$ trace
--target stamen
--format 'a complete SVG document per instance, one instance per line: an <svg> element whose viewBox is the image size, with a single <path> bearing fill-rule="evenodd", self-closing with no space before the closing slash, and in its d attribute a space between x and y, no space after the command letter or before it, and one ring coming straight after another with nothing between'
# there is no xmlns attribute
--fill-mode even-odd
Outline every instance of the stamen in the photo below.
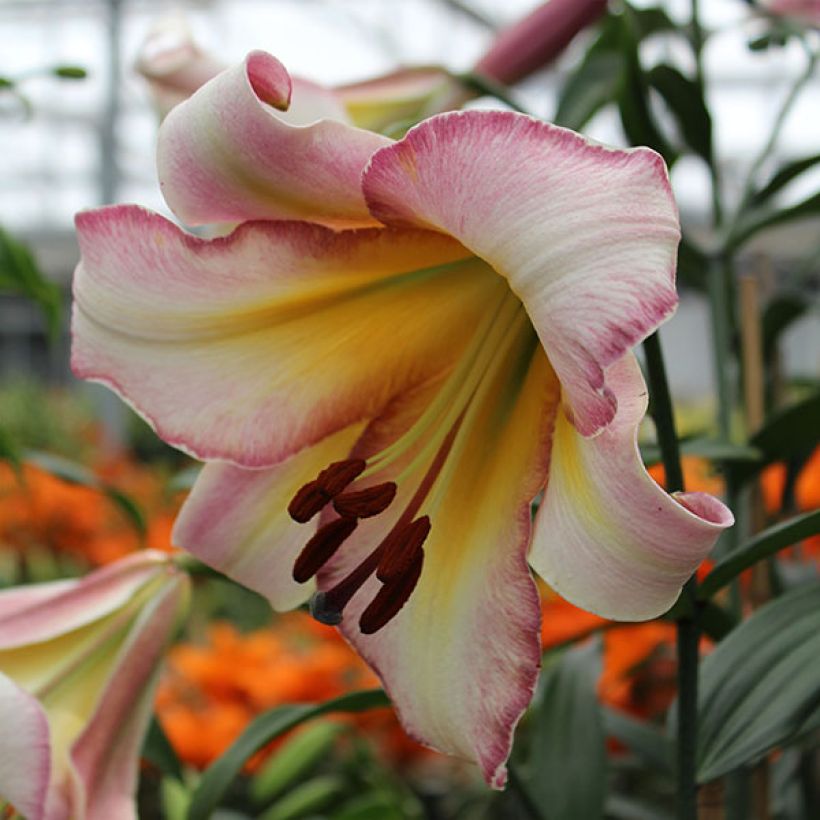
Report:
<svg viewBox="0 0 820 820"><path fill-rule="evenodd" d="M288 506L288 511L292 519L299 523L305 523L318 513L360 475L366 467L366 462L361 459L349 459L333 463L319 473L316 479L307 483L300 488Z"/></svg>
<svg viewBox="0 0 820 820"><path fill-rule="evenodd" d="M294 565L292 573L294 580L300 583L304 583L314 576L318 571L335 553L344 541L350 536L357 526L357 519L353 518L342 517L325 524L311 537L298 556Z"/></svg>
<svg viewBox="0 0 820 820"><path fill-rule="evenodd" d="M342 461L332 463L319 474L317 480L322 487L333 497L339 494L361 474L366 469L366 462L362 459L347 459Z"/></svg>
<svg viewBox="0 0 820 820"><path fill-rule="evenodd" d="M401 529L395 530L383 541L383 553L376 572L376 577L385 584L390 583L408 571L419 553L431 529L431 524L428 516L423 516Z"/></svg>
<svg viewBox="0 0 820 820"><path fill-rule="evenodd" d="M364 634L373 634L386 625L401 609L407 601L415 588L421 574L424 557L424 551L419 549L411 563L402 574L385 584L362 613L359 622L360 631Z"/></svg>
<svg viewBox="0 0 820 820"><path fill-rule="evenodd" d="M306 523L324 507L331 499L330 495L314 480L301 487L288 505L288 513L293 520L299 523Z"/></svg>
<svg viewBox="0 0 820 820"><path fill-rule="evenodd" d="M336 497L334 501L334 508L340 515L364 518L376 516L385 510L392 502L396 495L397 485L393 482L387 482L361 490L345 493Z"/></svg>

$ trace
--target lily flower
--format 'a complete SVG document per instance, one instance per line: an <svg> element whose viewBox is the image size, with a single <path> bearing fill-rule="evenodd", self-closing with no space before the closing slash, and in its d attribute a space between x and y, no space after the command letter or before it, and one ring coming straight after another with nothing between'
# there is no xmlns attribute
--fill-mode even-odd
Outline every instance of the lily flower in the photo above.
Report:
<svg viewBox="0 0 820 820"><path fill-rule="evenodd" d="M173 210L184 223L241 222L229 236L206 241L137 206L116 206L79 214L77 220L82 257L75 278L72 363L76 375L105 383L129 401L166 441L207 462L174 528L175 542L285 610L310 598L313 615L340 628L385 683L407 732L431 746L479 762L488 783L501 788L515 725L531 699L539 667L540 600L529 565L568 600L608 618L639 621L665 612L732 516L718 500L699 492L668 495L645 473L635 435L646 408L646 388L631 348L674 312L678 217L662 159L649 149L615 150L591 142L577 134L513 112L473 111L438 115L419 124L398 142L333 121L293 128L278 117L291 95L288 74L272 56L256 51L171 111L160 132L160 183ZM534 523L530 504L544 492Z"/></svg>
<svg viewBox="0 0 820 820"><path fill-rule="evenodd" d="M0 796L29 820L103 820L136 818L134 800L140 751L150 715L158 665L187 599L188 580L163 554L145 550L80 579L25 586L0 592L0 783Z"/></svg>

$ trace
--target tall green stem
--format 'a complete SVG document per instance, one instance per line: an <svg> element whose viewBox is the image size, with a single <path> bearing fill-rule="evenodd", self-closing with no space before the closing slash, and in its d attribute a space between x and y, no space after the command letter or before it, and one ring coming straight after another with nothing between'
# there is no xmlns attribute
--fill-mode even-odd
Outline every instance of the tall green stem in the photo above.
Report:
<svg viewBox="0 0 820 820"><path fill-rule="evenodd" d="M700 630L698 619L699 608L696 601L697 585L696 577L692 576L683 588L682 595L684 606L677 622L678 677L677 764L677 820L697 820L696 754L698 725L697 702L699 653L698 649ZM654 333L644 343L652 412L666 476L666 487L669 492L684 490L684 483L672 404L659 337Z"/></svg>

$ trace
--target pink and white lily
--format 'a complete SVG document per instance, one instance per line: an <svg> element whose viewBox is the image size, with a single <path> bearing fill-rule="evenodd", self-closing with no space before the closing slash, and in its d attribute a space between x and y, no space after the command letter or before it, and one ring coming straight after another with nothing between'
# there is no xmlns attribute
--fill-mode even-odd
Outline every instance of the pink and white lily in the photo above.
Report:
<svg viewBox="0 0 820 820"><path fill-rule="evenodd" d="M207 462L175 528L175 542L284 609L310 599L314 615L339 627L382 678L409 733L433 747L477 761L490 785L502 787L515 725L531 699L539 667L539 599L530 566L569 600L609 618L638 621L664 613L732 517L719 501L702 493L667 494L645 473L635 441L646 406L646 387L631 349L674 312L678 218L662 159L649 149L614 150L524 115L481 111L443 114L422 122L398 142L333 121L293 128L279 116L291 93L288 75L275 58L257 51L173 110L160 132L159 175L168 202L184 223L241 222L229 236L209 241L193 237L161 217L132 205L81 213L77 219L82 258L75 279L73 369L78 376L104 382L126 398L167 441ZM544 492L534 523L530 504Z"/></svg>
<svg viewBox="0 0 820 820"><path fill-rule="evenodd" d="M188 577L176 569L166 554L147 551L129 557L80 579L27 586L0 592L0 801L7 801L28 820L124 820L137 817L134 799L141 746L151 713L153 689L159 662L187 601Z"/></svg>

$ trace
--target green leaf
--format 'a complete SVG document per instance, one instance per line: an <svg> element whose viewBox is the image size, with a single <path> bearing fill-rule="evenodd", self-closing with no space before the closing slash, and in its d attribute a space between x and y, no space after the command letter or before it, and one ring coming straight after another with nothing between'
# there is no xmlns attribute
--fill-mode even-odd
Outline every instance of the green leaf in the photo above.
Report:
<svg viewBox="0 0 820 820"><path fill-rule="evenodd" d="M702 599L708 599L725 586L742 572L761 560L812 535L820 534L820 510L816 510L768 528L734 551L716 565L699 586L698 597Z"/></svg>
<svg viewBox="0 0 820 820"><path fill-rule="evenodd" d="M606 794L606 758L604 729L596 688L601 669L601 646L599 640L564 651L544 673L539 696L531 717L531 742L526 781L528 791L537 805L546 807L550 820L602 819Z"/></svg>
<svg viewBox="0 0 820 820"><path fill-rule="evenodd" d="M381 690L370 690L351 693L321 704L305 704L277 707L257 717L223 755L205 771L193 795L187 820L206 820L217 805L242 768L248 758L271 741L293 728L313 718L332 712L358 712L391 705L387 695Z"/></svg>
<svg viewBox="0 0 820 820"><path fill-rule="evenodd" d="M177 755L160 724L154 716L150 724L141 755L158 768L162 773L182 783L183 779L182 767Z"/></svg>
<svg viewBox="0 0 820 820"><path fill-rule="evenodd" d="M794 322L806 314L811 305L808 299L799 293L785 293L775 296L766 307L762 319L763 350L765 360L770 362L775 351L777 343L781 334Z"/></svg>
<svg viewBox="0 0 820 820"><path fill-rule="evenodd" d="M8 431L0 426L0 461L4 461L10 464L19 475L21 464L21 454L19 448Z"/></svg>
<svg viewBox="0 0 820 820"><path fill-rule="evenodd" d="M62 79L79 80L87 78L87 72L85 68L79 66L67 65L55 67L53 70L53 74L57 77Z"/></svg>
<svg viewBox="0 0 820 820"><path fill-rule="evenodd" d="M0 290L9 290L32 299L39 307L44 316L50 338L53 342L58 338L61 323L62 299L59 287L45 278L28 248L5 231L0 227Z"/></svg>
<svg viewBox="0 0 820 820"><path fill-rule="evenodd" d="M757 462L738 462L730 466L737 482L744 482L753 476L766 465L775 461L784 460L812 450L820 441L820 425L816 422L820 416L820 390L798 402L772 415L765 425L750 439L749 444L761 452L762 458Z"/></svg>
<svg viewBox="0 0 820 820"><path fill-rule="evenodd" d="M797 204L779 209L770 208L763 206L750 210L738 224L727 240L727 250L734 251L755 235L765 229L797 220L813 216L820 213L820 193L815 193Z"/></svg>
<svg viewBox="0 0 820 820"><path fill-rule="evenodd" d="M621 33L621 50L624 60L624 68L617 96L618 105L622 126L626 137L633 146L646 145L659 152L671 168L677 158L677 154L660 129L651 110L649 99L649 82L640 62L634 18L627 6Z"/></svg>
<svg viewBox="0 0 820 820"><path fill-rule="evenodd" d="M677 274L679 282L696 290L703 292L707 290L707 276L710 263L706 254L685 236L682 236L678 249Z"/></svg>
<svg viewBox="0 0 820 820"><path fill-rule="evenodd" d="M793 180L820 162L820 153L792 161L782 165L762 188L753 194L750 202L754 205L761 205Z"/></svg>
<svg viewBox="0 0 820 820"><path fill-rule="evenodd" d="M680 33L680 27L673 21L662 7L638 8L630 7L632 19L638 36L640 40L659 33Z"/></svg>
<svg viewBox="0 0 820 820"><path fill-rule="evenodd" d="M712 147L712 125L711 116L706 106L702 92L697 82L684 76L679 70L669 65L662 64L652 68L648 74L649 83L660 93L674 115L681 133L687 145L707 162L711 164L713 156Z"/></svg>
<svg viewBox="0 0 820 820"><path fill-rule="evenodd" d="M24 460L68 482L85 486L103 493L118 507L142 538L147 534L147 524L138 504L126 494L115 487L101 480L90 470L85 466L56 455L39 451L29 451L24 452Z"/></svg>
<svg viewBox="0 0 820 820"><path fill-rule="evenodd" d="M259 820L297 820L301 818L314 817L332 804L337 803L344 794L346 785L344 779L337 775L330 774L317 777L294 788L290 792L259 816Z"/></svg>
<svg viewBox="0 0 820 820"><path fill-rule="evenodd" d="M708 782L755 760L772 749L793 739L820 704L820 665L816 662L820 654L820 584L814 583L796 589L767 604L742 623L704 659L700 677L698 782Z"/></svg>
<svg viewBox="0 0 820 820"><path fill-rule="evenodd" d="M674 774L674 748L669 739L657 727L614 709L603 708L603 721L606 735L614 738L622 743L640 759L644 766L671 776Z"/></svg>
<svg viewBox="0 0 820 820"><path fill-rule="evenodd" d="M680 454L697 456L714 461L726 462L757 463L764 457L762 451L749 445L740 445L729 442L703 437L698 437L681 441ZM650 465L660 462L660 448L656 445L641 445L641 452L645 462Z"/></svg>
<svg viewBox="0 0 820 820"><path fill-rule="evenodd" d="M251 781L250 792L255 802L259 804L265 803L311 771L329 752L344 727L337 723L320 721L306 727L293 737L286 740L278 750L264 764Z"/></svg>
<svg viewBox="0 0 820 820"><path fill-rule="evenodd" d="M623 69L623 62L619 46L621 34L622 17L612 15L602 21L600 34L588 49L582 61L569 77L559 92L557 109L553 119L554 123L576 130L581 130L599 110L616 99Z"/></svg>

